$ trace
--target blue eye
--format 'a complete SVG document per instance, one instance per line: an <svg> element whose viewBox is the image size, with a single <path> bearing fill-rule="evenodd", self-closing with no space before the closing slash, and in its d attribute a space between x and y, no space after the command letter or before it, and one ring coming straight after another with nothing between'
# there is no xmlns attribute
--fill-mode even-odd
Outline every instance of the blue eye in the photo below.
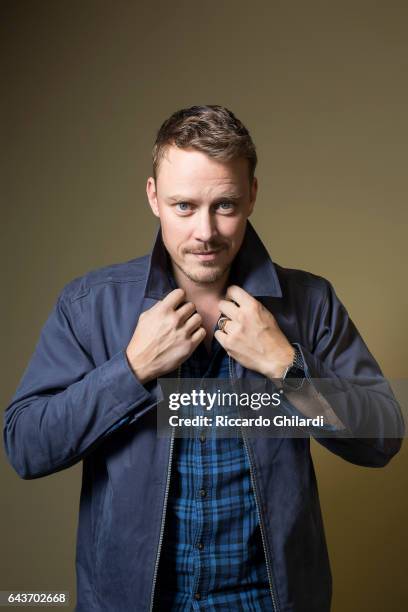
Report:
<svg viewBox="0 0 408 612"><path fill-rule="evenodd" d="M233 204L231 202L225 201L223 202L221 202L218 204L218 208L225 211L231 210L233 208Z"/></svg>
<svg viewBox="0 0 408 612"><path fill-rule="evenodd" d="M181 203L177 203L177 206L180 211L185 212L189 210L190 210L190 205L186 202L179 202Z"/></svg>

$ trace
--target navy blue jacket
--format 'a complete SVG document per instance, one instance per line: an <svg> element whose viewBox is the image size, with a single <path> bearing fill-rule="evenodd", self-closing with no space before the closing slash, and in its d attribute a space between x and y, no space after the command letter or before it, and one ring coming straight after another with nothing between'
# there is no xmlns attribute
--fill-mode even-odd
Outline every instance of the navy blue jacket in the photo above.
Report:
<svg viewBox="0 0 408 612"><path fill-rule="evenodd" d="M83 471L77 539L77 612L108 612L150 611L152 603L169 486L171 439L156 436L157 381L142 386L130 368L125 352L141 313L170 292L166 254L159 230L152 254L91 272L66 284L45 324L34 353L4 417L4 445L11 464L23 479L33 479L53 473L82 461ZM375 382L367 387L351 384L340 418L356 432L368 421L375 434L370 438L318 438L328 449L354 464L375 467L385 466L400 447L404 428L399 408L391 391L384 393L383 375L328 281L308 272L285 268L273 263L249 221L245 238L234 263L239 285L259 300L272 312L285 336L300 347L310 376L334 379L368 377ZM259 438L247 439L257 498L275 612L326 612L330 610L331 576L309 438ZM238 377L248 376L248 370L234 363ZM384 414L393 431L384 434Z"/></svg>

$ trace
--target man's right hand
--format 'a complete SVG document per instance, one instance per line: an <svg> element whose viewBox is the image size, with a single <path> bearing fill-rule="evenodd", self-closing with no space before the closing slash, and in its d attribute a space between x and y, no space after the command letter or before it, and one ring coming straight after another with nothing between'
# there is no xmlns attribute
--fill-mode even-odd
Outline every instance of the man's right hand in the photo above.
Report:
<svg viewBox="0 0 408 612"><path fill-rule="evenodd" d="M158 302L151 308L140 315L139 320L131 340L126 350L126 356L133 371L142 384L176 369L183 362L189 357L205 336L207 331L201 326L202 318L197 312L193 303L187 302L180 306L185 298L185 290L178 288L171 292L162 300Z"/></svg>

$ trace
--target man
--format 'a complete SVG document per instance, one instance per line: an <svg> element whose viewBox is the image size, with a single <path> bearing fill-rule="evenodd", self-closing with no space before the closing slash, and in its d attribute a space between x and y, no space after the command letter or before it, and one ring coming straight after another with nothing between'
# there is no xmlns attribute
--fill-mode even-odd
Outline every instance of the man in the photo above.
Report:
<svg viewBox="0 0 408 612"><path fill-rule="evenodd" d="M331 429L352 431L354 438L336 436L317 439L333 452L354 463L374 467L385 466L402 445L403 425L399 408L377 365L327 280L309 273L274 265L248 219L253 210L257 192L255 147L245 126L228 110L219 106L201 106L177 111L160 127L153 152L153 176L147 180L147 197L161 225L151 255L91 272L65 286L43 330L36 350L5 416L4 439L10 461L22 479L40 477L84 461L77 543L77 611L184 610L271 610L275 612L324 612L330 610L331 576L308 437L258 437L214 438L201 431L187 438L157 437L156 420L159 377L245 379L252 375L281 382L294 411L324 406ZM332 379L338 391L333 406L317 392L304 405L297 403L295 390L284 386L292 371L314 391L313 378ZM370 385L359 385L359 377L370 378ZM368 425L372 438L362 436Z"/></svg>

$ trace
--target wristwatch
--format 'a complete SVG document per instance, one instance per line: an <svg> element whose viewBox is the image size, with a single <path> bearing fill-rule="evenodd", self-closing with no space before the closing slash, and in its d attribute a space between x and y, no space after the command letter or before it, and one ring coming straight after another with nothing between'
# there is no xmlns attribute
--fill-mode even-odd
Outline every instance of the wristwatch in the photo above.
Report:
<svg viewBox="0 0 408 612"><path fill-rule="evenodd" d="M291 364L287 367L282 377L282 387L283 391L295 391L300 389L303 385L305 377L305 367L302 355L298 347L294 347L295 351L294 357Z"/></svg>

